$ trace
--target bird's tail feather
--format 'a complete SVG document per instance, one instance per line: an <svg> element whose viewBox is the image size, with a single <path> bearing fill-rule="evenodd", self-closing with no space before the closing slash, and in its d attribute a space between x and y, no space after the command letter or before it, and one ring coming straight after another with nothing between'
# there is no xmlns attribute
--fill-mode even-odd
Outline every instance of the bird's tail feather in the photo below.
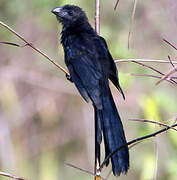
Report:
<svg viewBox="0 0 177 180"><path fill-rule="evenodd" d="M108 87L104 89L105 93L102 100L103 107L102 111L95 108L95 116L97 124L98 132L99 132L97 136L98 143L101 143L101 130L103 133L105 148L105 156L106 158L109 154L122 145L126 144L126 139L124 133L123 126L112 96L110 89ZM117 176L128 171L129 165L129 156L128 147L125 147L120 150L111 157L112 166L113 174ZM110 164L108 160L107 165Z"/></svg>

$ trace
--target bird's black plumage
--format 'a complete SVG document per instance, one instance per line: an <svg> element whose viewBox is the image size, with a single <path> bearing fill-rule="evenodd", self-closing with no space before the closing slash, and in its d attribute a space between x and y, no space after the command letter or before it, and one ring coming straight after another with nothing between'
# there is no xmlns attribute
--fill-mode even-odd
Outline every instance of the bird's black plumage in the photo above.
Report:
<svg viewBox="0 0 177 180"><path fill-rule="evenodd" d="M65 62L67 66L70 73L70 80L74 83L81 95L87 102L91 99L94 108L97 131L96 143L100 146L102 139L102 134L103 134L105 146L105 156L106 156L120 146L125 144L126 140L121 120L114 102L109 86L109 79L116 87L122 94L124 98L123 92L119 84L118 75L117 69L113 59L109 51L105 40L100 36L96 33L89 23L87 17L85 13L82 9L77 6L65 5L65 6L56 8L51 11L57 16L58 21L62 23L63 27L61 35L61 42L63 46L65 54ZM119 175L122 173L127 173L129 166L129 158L128 147L125 147L113 155L111 159L112 165L113 175Z"/></svg>

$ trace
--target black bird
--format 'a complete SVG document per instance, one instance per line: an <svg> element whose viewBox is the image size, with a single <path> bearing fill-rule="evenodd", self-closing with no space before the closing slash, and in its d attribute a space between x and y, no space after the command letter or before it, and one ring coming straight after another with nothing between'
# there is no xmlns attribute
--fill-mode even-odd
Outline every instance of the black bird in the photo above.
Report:
<svg viewBox="0 0 177 180"><path fill-rule="evenodd" d="M120 146L126 144L126 139L124 133L123 126L111 93L109 85L109 80L113 81L112 82L125 98L122 90L119 84L118 75L117 69L113 59L109 51L105 40L100 36L94 30L89 23L86 14L80 7L71 5L64 5L66 6L56 8L51 11L56 15L58 21L62 23L61 42L63 46L65 55L65 62L68 68L71 77L67 77L70 81L74 82L75 85L83 98L88 102L91 100L93 104L95 115L95 120L97 129L97 133L96 142L98 147L100 146L102 139L102 135L103 133L105 148L105 156L106 156ZM129 157L128 146L115 153L111 158L113 175L117 176L122 173L126 174L128 170L129 166ZM109 163L107 161L107 166Z"/></svg>

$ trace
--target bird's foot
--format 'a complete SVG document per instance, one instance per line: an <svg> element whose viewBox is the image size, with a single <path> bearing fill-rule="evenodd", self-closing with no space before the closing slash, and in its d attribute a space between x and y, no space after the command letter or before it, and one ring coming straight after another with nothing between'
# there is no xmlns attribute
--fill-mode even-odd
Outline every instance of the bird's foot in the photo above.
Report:
<svg viewBox="0 0 177 180"><path fill-rule="evenodd" d="M70 80L68 81L73 82L71 76L67 74L66 75L67 80Z"/></svg>

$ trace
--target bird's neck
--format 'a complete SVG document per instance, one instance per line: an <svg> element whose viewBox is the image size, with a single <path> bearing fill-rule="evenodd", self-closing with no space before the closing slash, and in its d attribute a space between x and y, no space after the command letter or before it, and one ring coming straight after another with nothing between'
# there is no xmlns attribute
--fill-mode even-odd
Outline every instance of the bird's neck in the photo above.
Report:
<svg viewBox="0 0 177 180"><path fill-rule="evenodd" d="M70 36L76 36L83 33L89 34L93 34L94 35L96 33L89 23L87 22L83 22L85 23L77 23L69 25L63 25L63 28L61 34L61 43L64 44Z"/></svg>

